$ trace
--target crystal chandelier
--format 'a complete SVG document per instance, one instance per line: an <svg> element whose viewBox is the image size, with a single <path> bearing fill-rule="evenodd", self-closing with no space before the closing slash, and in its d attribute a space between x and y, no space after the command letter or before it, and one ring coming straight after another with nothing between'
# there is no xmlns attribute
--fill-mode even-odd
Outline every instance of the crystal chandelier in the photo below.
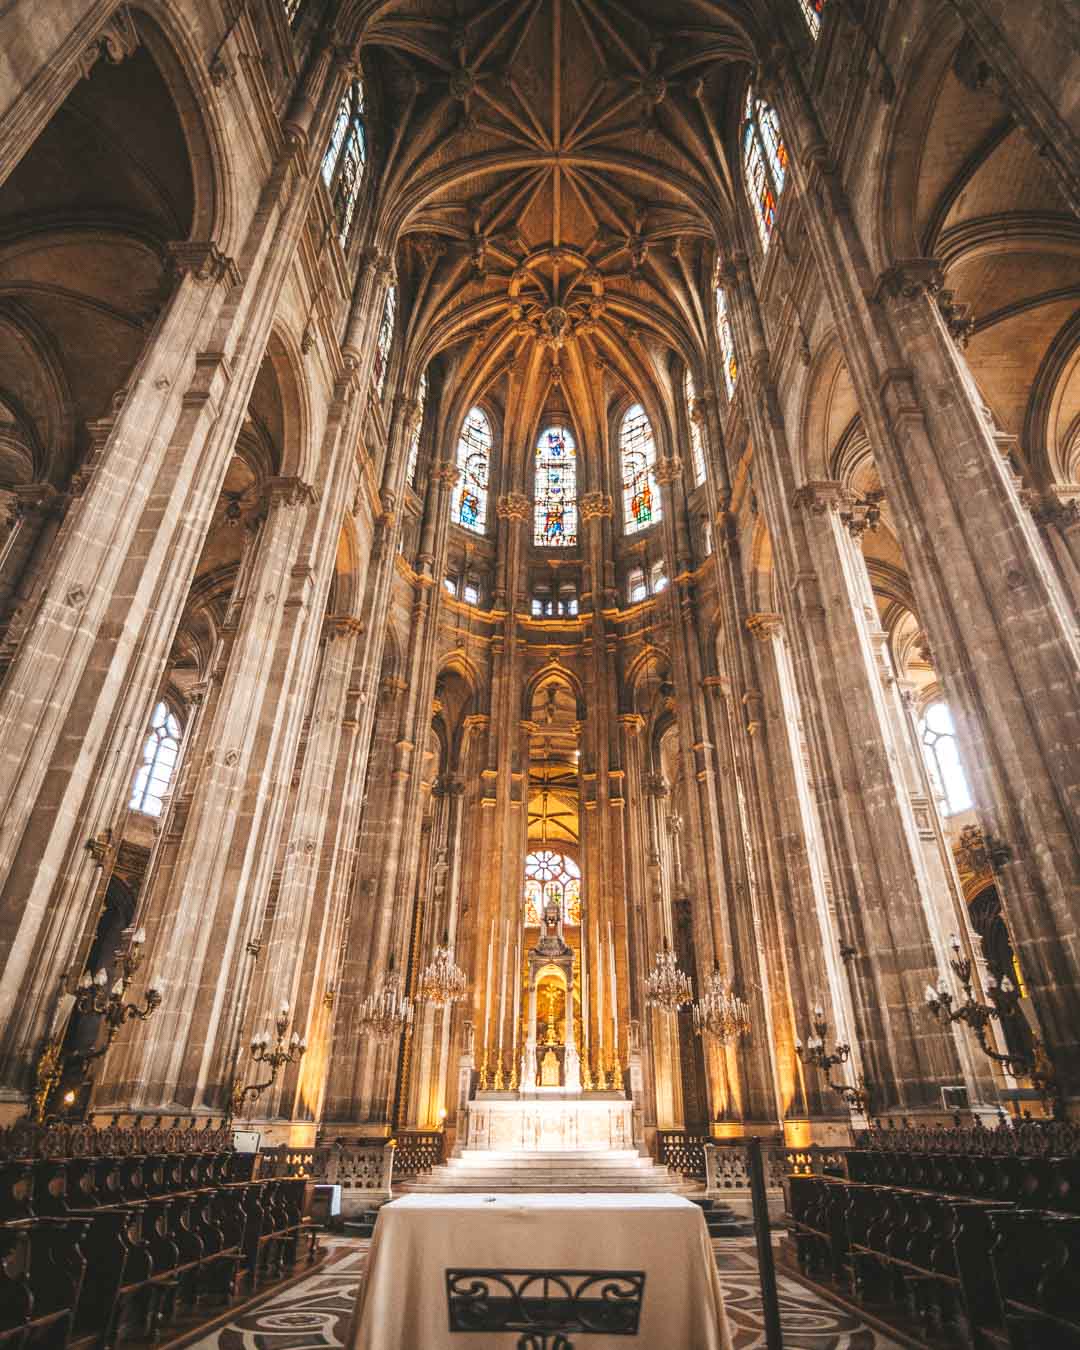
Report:
<svg viewBox="0 0 1080 1350"><path fill-rule="evenodd" d="M441 944L436 946L432 960L420 977L418 998L434 1005L444 1007L454 1004L465 997L467 990L467 978L464 972L453 960L448 934L444 932Z"/></svg>
<svg viewBox="0 0 1080 1350"><path fill-rule="evenodd" d="M675 955L665 937L662 950L657 953L653 970L645 979L645 1000L647 1005L666 1013L673 1013L692 1002L692 988L688 977L678 966Z"/></svg>
<svg viewBox="0 0 1080 1350"><path fill-rule="evenodd" d="M361 1003L358 1015L361 1031L380 1041L387 1041L399 1034L411 1022L413 1013L412 1003L404 993L400 976L396 972L391 958L386 978L379 987Z"/></svg>
<svg viewBox="0 0 1080 1350"><path fill-rule="evenodd" d="M723 1046L748 1033L751 1025L749 1007L745 1001L728 988L721 973L718 961L714 961L714 965L702 995L693 1005L693 1023L695 1032L699 1035L709 1034Z"/></svg>

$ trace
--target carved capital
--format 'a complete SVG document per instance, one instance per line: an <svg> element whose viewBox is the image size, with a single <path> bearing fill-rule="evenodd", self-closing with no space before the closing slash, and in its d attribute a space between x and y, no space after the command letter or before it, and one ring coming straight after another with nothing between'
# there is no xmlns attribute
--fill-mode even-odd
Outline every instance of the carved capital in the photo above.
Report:
<svg viewBox="0 0 1080 1350"><path fill-rule="evenodd" d="M847 503L849 495L842 485L836 482L819 480L807 483L796 491L793 497L793 504L815 515L823 515L831 509L838 509Z"/></svg>
<svg viewBox="0 0 1080 1350"><path fill-rule="evenodd" d="M167 246L173 271L179 280L189 275L199 281L216 283L223 282L230 288L241 283L242 274L234 261L222 253L212 241L172 241Z"/></svg>
<svg viewBox="0 0 1080 1350"><path fill-rule="evenodd" d="M881 273L876 283L873 298L879 301L883 299L896 300L912 300L922 295L937 296L944 286L944 278L941 266L935 259L903 259Z"/></svg>
<svg viewBox="0 0 1080 1350"><path fill-rule="evenodd" d="M99 59L103 56L112 64L119 64L133 54L140 44L138 33L127 5L121 5L112 14L107 22L84 51L79 59L79 65L84 79L88 78Z"/></svg>
<svg viewBox="0 0 1080 1350"><path fill-rule="evenodd" d="M364 626L363 621L355 617L340 615L328 615L324 622L324 632L328 639L332 641L353 636L359 636L364 632Z"/></svg>
<svg viewBox="0 0 1080 1350"><path fill-rule="evenodd" d="M682 472L682 462L676 455L672 457L658 460L654 470L654 475L658 484L667 485L678 480Z"/></svg>
<svg viewBox="0 0 1080 1350"><path fill-rule="evenodd" d="M499 519L513 521L522 521L528 518L529 512L529 500L524 494L514 492L498 497L496 504L496 512Z"/></svg>
<svg viewBox="0 0 1080 1350"><path fill-rule="evenodd" d="M583 522L613 517L613 500L610 495L599 492L589 492L579 498L579 512Z"/></svg>
<svg viewBox="0 0 1080 1350"><path fill-rule="evenodd" d="M444 460L433 465L428 478L440 488L447 490L451 489L460 477L460 470L454 462Z"/></svg>
<svg viewBox="0 0 1080 1350"><path fill-rule="evenodd" d="M318 495L314 488L297 476L269 478L262 486L263 500L268 508L274 506L294 507L309 504L318 500Z"/></svg>
<svg viewBox="0 0 1080 1350"><path fill-rule="evenodd" d="M754 637L763 642L769 642L773 636L782 631L783 626L781 616L771 612L758 612L748 616L746 620L746 627Z"/></svg>

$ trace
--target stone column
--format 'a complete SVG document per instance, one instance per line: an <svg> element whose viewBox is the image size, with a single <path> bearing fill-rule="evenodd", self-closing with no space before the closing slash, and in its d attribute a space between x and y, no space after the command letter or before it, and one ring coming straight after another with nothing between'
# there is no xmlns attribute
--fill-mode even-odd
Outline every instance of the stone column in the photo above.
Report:
<svg viewBox="0 0 1080 1350"><path fill-rule="evenodd" d="M1080 637L1071 607L995 441L994 428L937 304L942 272L931 259L898 260L874 281L844 187L793 60L783 57L768 84L790 143L793 179L804 207L808 237L831 304L856 395L905 555L918 607L955 718L982 829L1001 862L1000 887L1043 1038L1067 1099L1080 1096L1080 844L1076 806L1080 798Z"/></svg>
<svg viewBox="0 0 1080 1350"><path fill-rule="evenodd" d="M277 767L274 751L285 730L282 705L290 693L297 625L305 607L305 580L292 575L314 492L297 479L276 479L267 484L267 514L255 549L235 642L212 717L208 720L205 759L189 768L198 778L176 854L162 857L144 903L148 933L147 968L156 970L164 981L165 997L161 1010L110 1068L113 1078L102 1097L145 1107L221 1108L235 1046L221 1044L231 1024L242 1016L241 989L247 990L245 946L259 934L261 915L253 908L261 897L251 875L261 861L250 855L261 817L275 795L271 781L262 777Z"/></svg>
<svg viewBox="0 0 1080 1350"><path fill-rule="evenodd" d="M42 591L47 579L47 560L70 500L47 482L15 487L8 502L9 530L0 548L0 683L4 677L32 614L35 596Z"/></svg>

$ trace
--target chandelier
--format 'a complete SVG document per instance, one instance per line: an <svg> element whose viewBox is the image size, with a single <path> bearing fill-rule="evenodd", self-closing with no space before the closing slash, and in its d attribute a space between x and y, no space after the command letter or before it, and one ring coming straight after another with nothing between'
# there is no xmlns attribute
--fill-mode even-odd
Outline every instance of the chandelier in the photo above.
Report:
<svg viewBox="0 0 1080 1350"><path fill-rule="evenodd" d="M454 962L449 942L448 934L444 932L442 943L436 946L432 960L422 973L419 981L418 998L434 1005L444 1007L454 1004L465 997L467 990L467 978L463 970Z"/></svg>
<svg viewBox="0 0 1080 1350"><path fill-rule="evenodd" d="M692 1006L694 1031L699 1035L709 1034L723 1046L748 1033L751 1027L749 1007L746 1002L726 986L718 961L714 961L714 965L702 995Z"/></svg>
<svg viewBox="0 0 1080 1350"><path fill-rule="evenodd" d="M675 954L671 949L668 939L665 937L662 950L657 953L653 970L645 979L645 1000L647 1005L666 1013L673 1013L692 1002L692 988L688 977L678 966Z"/></svg>
<svg viewBox="0 0 1080 1350"><path fill-rule="evenodd" d="M387 975L382 984L361 1003L358 1016L361 1031L380 1041L387 1041L399 1034L411 1022L413 1013L412 1003L403 991L401 978L396 972L391 958Z"/></svg>

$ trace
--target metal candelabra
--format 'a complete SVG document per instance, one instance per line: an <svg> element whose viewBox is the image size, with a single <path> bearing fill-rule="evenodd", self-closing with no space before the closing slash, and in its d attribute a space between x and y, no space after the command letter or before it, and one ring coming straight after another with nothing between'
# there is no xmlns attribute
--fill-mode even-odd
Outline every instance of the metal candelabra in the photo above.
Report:
<svg viewBox="0 0 1080 1350"><path fill-rule="evenodd" d="M990 972L984 983L991 1002L985 1005L976 999L972 982L973 962L963 951L959 935L951 934L950 944L953 954L949 964L963 991L963 998L954 1009L955 998L944 975L940 976L937 988L928 984L925 990L925 999L928 1010L945 1027L961 1021L970 1027L980 1048L991 1060L1002 1065L1007 1072L1017 1077L1026 1076L1041 1093L1049 1110L1056 1115L1060 1108L1056 1078L1041 1041L1033 1035L1031 1053L998 1052L987 1035L991 1021L1003 1022L1007 1018L1023 1018L1020 989L1007 975L999 979Z"/></svg>
<svg viewBox="0 0 1080 1350"><path fill-rule="evenodd" d="M811 1065L825 1074L828 1086L842 1098L849 1109L868 1114L870 1098L865 1083L861 1081L858 1087L845 1083L834 1082L828 1076L833 1068L848 1062L851 1052L849 1044L837 1043L832 1054L827 1053L825 1042L828 1026L823 1007L819 1005L814 1008L813 1034L804 1046L801 1040L796 1039L795 1046L796 1053L803 1065Z"/></svg>
<svg viewBox="0 0 1080 1350"><path fill-rule="evenodd" d="M251 1058L256 1063L268 1066L270 1076L263 1082L233 1085L230 1102L230 1115L237 1115L248 1101L254 1102L263 1092L275 1082L279 1070L285 1065L298 1062L307 1049L306 1041L295 1030L286 1044L286 1034L288 1029L290 1004L283 1000L278 1013L275 1026L276 1037L272 1040L269 1028L255 1034L250 1043Z"/></svg>

